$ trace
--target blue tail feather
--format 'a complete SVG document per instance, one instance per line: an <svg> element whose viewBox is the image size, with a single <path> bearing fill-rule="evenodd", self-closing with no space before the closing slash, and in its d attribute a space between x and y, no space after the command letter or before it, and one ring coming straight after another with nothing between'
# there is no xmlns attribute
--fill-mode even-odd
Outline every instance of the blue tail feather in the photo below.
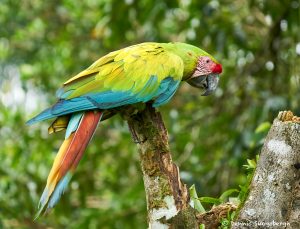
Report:
<svg viewBox="0 0 300 229"><path fill-rule="evenodd" d="M44 190L39 202L38 209L38 211L36 215L34 220L35 220L40 216L43 211L47 212L50 209L54 207L66 189L69 182L72 176L72 175L69 171L57 185L54 190L49 199L48 193L49 195L49 189L48 191L47 186Z"/></svg>
<svg viewBox="0 0 300 229"><path fill-rule="evenodd" d="M82 112L78 112L80 113L74 113L71 117L68 124L66 131L65 138L66 139L70 136L72 132L76 131L76 129L77 129L81 119L84 113Z"/></svg>
<svg viewBox="0 0 300 229"><path fill-rule="evenodd" d="M58 184L55 189L49 200L47 207L47 209L50 209L54 207L66 189L69 182L72 176L72 175L69 171Z"/></svg>

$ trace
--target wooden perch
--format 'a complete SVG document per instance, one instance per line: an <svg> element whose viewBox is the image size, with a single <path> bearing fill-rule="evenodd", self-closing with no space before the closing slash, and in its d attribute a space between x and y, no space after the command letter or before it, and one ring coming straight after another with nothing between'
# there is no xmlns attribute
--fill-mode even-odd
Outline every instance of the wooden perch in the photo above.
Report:
<svg viewBox="0 0 300 229"><path fill-rule="evenodd" d="M278 117L274 121L272 126L267 136L261 152L260 158L250 186L250 191L246 201L240 210L236 219L232 224L232 229L241 229L247 228L251 229L262 228L271 228L300 229L300 124L299 126L300 118L295 116L289 111L279 113Z"/></svg>
<svg viewBox="0 0 300 229"><path fill-rule="evenodd" d="M160 114L149 104L147 104L144 110L136 112L125 117L127 120L133 139L138 146L140 157L140 161L142 170L147 202L148 220L149 228L198 228L197 220L195 215L195 211L189 204L189 192L186 185L181 180L179 176L179 169L172 161L171 155L168 142L168 134L163 122Z"/></svg>

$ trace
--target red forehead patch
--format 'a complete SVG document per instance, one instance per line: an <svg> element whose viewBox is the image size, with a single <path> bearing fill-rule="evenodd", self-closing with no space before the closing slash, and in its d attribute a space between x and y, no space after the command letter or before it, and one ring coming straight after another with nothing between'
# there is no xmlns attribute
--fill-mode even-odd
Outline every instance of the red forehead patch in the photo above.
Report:
<svg viewBox="0 0 300 229"><path fill-rule="evenodd" d="M217 64L213 67L212 71L213 73L217 73L218 74L222 73L222 65L221 64Z"/></svg>

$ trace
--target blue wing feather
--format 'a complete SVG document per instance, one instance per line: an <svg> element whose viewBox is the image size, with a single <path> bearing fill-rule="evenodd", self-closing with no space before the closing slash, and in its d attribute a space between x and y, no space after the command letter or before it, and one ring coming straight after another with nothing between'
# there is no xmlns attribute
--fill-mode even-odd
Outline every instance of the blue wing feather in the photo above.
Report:
<svg viewBox="0 0 300 229"><path fill-rule="evenodd" d="M108 109L141 102L147 102L154 99L155 101L153 105L155 108L166 103L169 101L176 91L180 83L180 80L175 80L171 77L168 77L161 81L159 87L154 87L157 83L157 77L152 75L148 81L140 92L135 94L130 91L113 91L109 90L104 92L98 93L90 93L83 96L78 97L67 100L65 99L61 99L53 106L47 109L32 119L27 122L27 124L32 124L44 120L72 113L86 110L97 109ZM147 88L147 93L145 92Z"/></svg>
<svg viewBox="0 0 300 229"><path fill-rule="evenodd" d="M174 80L170 77L169 77L164 80L165 81L160 86L158 95L159 95L155 100L153 104L153 107L157 107L162 105L166 103L172 98L179 86L180 82L181 81Z"/></svg>

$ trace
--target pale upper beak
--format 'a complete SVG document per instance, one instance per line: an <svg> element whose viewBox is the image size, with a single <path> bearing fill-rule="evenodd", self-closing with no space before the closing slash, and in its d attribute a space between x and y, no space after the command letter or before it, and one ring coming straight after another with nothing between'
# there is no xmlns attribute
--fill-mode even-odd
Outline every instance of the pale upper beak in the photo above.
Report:
<svg viewBox="0 0 300 229"><path fill-rule="evenodd" d="M191 85L198 88L203 89L205 90L202 96L206 96L209 95L215 91L218 85L219 79L219 74L213 73L210 74L191 78L190 79L186 81Z"/></svg>

